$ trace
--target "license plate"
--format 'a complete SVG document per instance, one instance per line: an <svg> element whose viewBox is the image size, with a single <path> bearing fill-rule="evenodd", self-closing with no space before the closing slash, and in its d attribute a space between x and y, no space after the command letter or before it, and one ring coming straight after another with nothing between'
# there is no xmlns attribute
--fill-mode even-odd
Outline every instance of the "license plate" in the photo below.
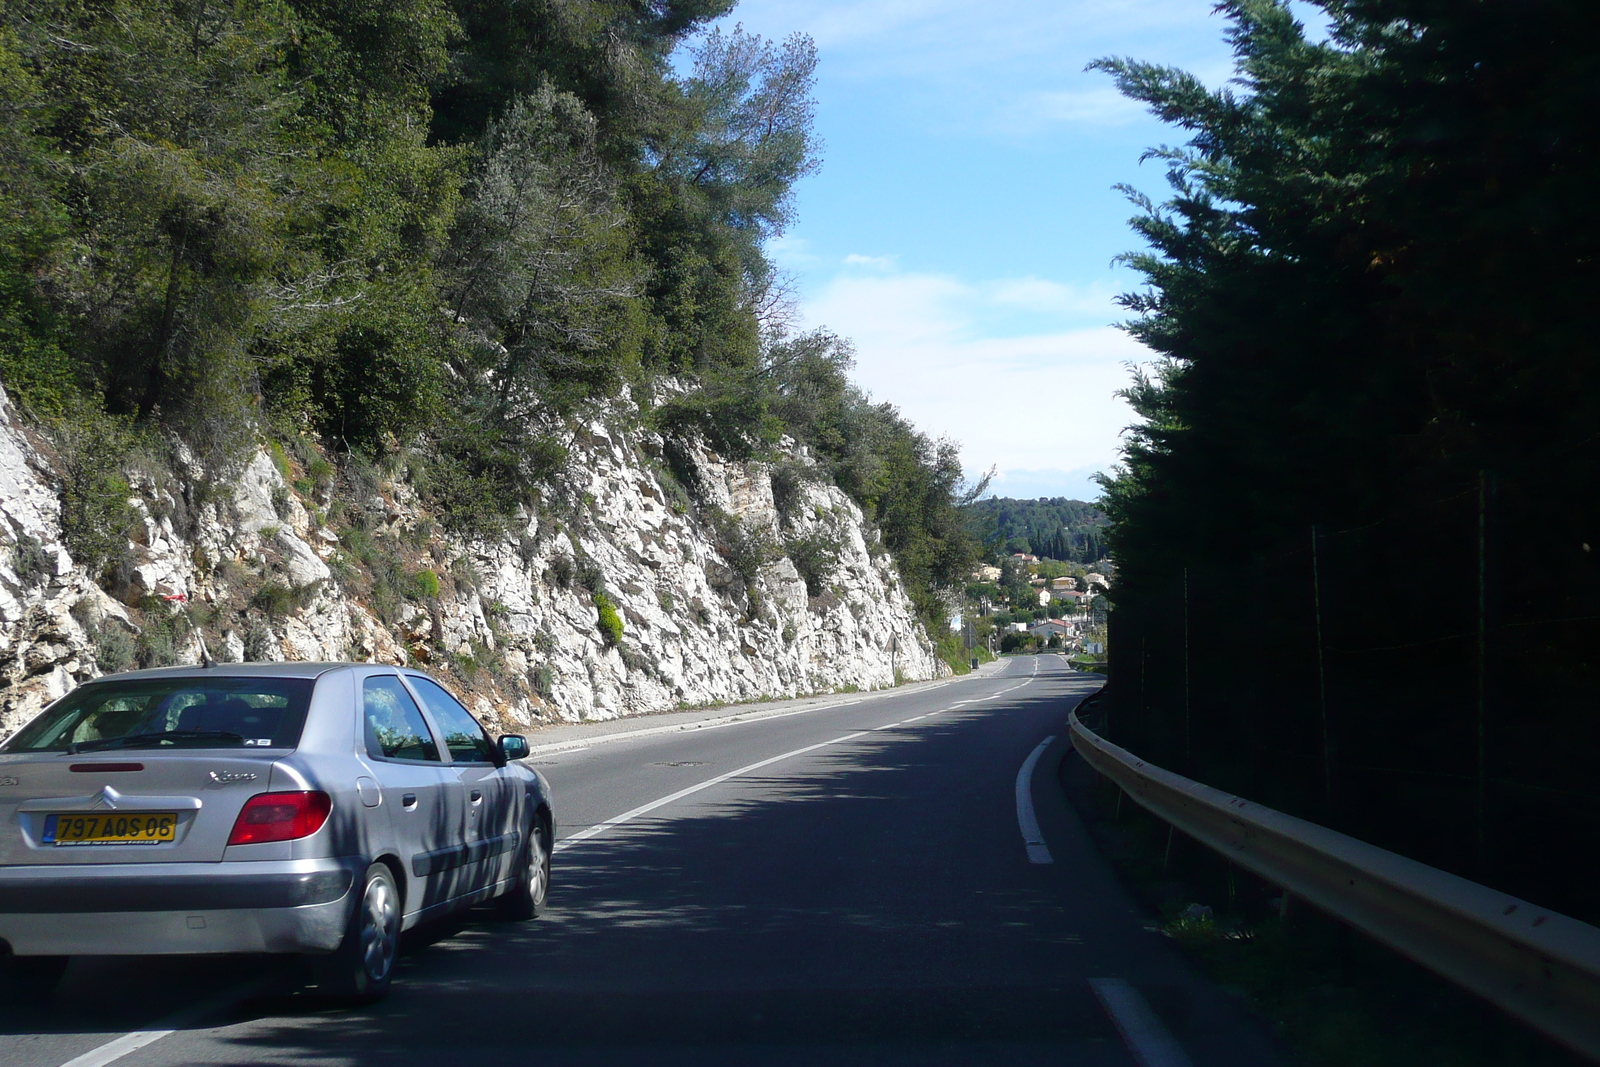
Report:
<svg viewBox="0 0 1600 1067"><path fill-rule="evenodd" d="M59 846L98 845L154 845L171 842L175 839L176 814L171 812L142 812L133 814L110 813L102 814L49 814L44 823L43 843Z"/></svg>

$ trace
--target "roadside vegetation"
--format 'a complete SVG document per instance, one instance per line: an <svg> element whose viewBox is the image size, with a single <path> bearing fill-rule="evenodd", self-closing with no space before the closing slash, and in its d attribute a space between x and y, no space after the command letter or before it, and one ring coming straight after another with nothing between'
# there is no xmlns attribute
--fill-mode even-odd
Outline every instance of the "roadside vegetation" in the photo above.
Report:
<svg viewBox="0 0 1600 1067"><path fill-rule="evenodd" d="M66 462L68 543L94 568L112 570L127 525L124 465L134 450L172 468L197 463L215 483L243 453L270 441L329 469L385 467L407 478L449 532L497 537L520 505L537 507L564 464L573 429L627 389L669 441L697 437L728 456L767 459L782 436L802 442L869 516L930 626L978 553L959 510L966 498L956 445L930 438L850 384L851 345L827 332L795 333L785 282L763 250L793 219L793 185L820 165L812 124L816 49L804 35L769 42L741 30L706 32L733 0L469 2L398 0L345 5L307 0L41 0L0 13L0 383L58 441Z"/></svg>
<svg viewBox="0 0 1600 1067"><path fill-rule="evenodd" d="M1172 192L1164 202L1130 190L1145 248L1127 257L1146 285L1124 298L1131 333L1161 357L1125 394L1140 417L1102 499L1117 571L1111 641L1114 739L1156 763L1592 922L1600 857L1580 843L1600 832L1600 720L1593 713L1600 633L1600 362L1595 359L1600 131L1592 119L1595 11L1578 3L1443 4L1413 0L1315 0L1331 36L1309 38L1285 2L1225 1L1239 77L1215 92L1188 73L1127 58L1097 65L1186 139L1149 154L1166 169Z"/></svg>
<svg viewBox="0 0 1600 1067"><path fill-rule="evenodd" d="M1451 984L1244 871L1149 814L1077 759L1063 763L1062 780L1094 841L1132 896L1148 911L1151 927L1172 940L1226 991L1240 997L1312 1067L1411 1067L1422 1064L1456 1067L1578 1067L1582 1060L1544 1040Z"/></svg>

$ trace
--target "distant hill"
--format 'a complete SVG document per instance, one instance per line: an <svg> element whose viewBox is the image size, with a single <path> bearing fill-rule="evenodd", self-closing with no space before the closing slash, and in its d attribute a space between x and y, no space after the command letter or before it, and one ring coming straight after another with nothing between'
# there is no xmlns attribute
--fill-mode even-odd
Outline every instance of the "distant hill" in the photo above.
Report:
<svg viewBox="0 0 1600 1067"><path fill-rule="evenodd" d="M985 542L1010 551L1027 551L1039 556L1064 561L1091 562L1105 557L1104 535L1110 521L1094 504L1065 498L1014 499L997 497L978 501L970 506L978 519Z"/></svg>

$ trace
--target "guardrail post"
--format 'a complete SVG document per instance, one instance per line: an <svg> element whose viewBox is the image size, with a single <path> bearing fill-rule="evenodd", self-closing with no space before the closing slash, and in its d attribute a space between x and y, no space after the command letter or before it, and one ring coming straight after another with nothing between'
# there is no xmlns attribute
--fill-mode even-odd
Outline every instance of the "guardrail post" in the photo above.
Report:
<svg viewBox="0 0 1600 1067"><path fill-rule="evenodd" d="M1151 764L1086 729L1074 711L1067 716L1074 750L1094 769L1170 826L1162 870L1169 866L1175 829L1284 891L1286 916L1289 893L1366 935L1482 997L1560 1043L1600 1064L1600 929L1596 927L1318 825L1219 791Z"/></svg>

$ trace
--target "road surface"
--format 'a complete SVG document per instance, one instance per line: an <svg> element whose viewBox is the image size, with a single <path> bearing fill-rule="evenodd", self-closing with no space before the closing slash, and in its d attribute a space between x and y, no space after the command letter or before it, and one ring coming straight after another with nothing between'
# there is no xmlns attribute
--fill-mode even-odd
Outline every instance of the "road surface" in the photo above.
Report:
<svg viewBox="0 0 1600 1067"><path fill-rule="evenodd" d="M533 756L554 785L559 823L553 894L545 917L528 924L502 924L480 914L412 938L387 1001L361 1010L331 1008L298 988L292 969L273 959L76 959L56 997L41 1005L0 1005L0 1067L79 1067L222 1064L391 1065L485 1062L561 1064L1070 1064L1154 1067L1264 1067L1282 1062L1273 1044L1246 1011L1192 970L1115 882L1059 788L1067 711L1102 680L1071 671L1059 656L1015 657L977 677L812 703L788 714L700 729L598 739L588 747Z"/></svg>

